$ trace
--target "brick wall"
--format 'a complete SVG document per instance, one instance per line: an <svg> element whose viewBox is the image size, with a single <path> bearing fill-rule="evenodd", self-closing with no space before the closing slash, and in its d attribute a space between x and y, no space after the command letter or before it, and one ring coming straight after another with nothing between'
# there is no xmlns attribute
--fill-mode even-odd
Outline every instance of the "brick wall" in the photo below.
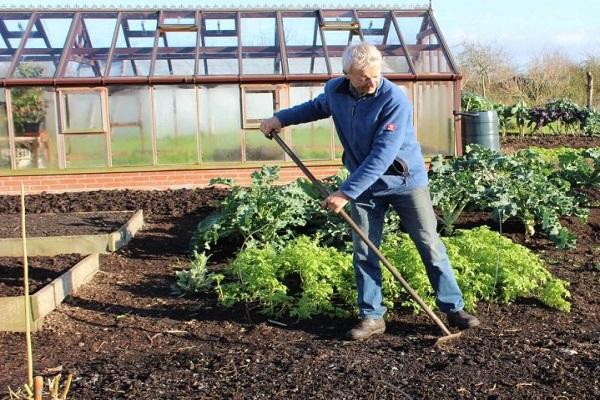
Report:
<svg viewBox="0 0 600 400"><path fill-rule="evenodd" d="M240 168L236 169L182 170L135 172L87 173L73 174L41 175L0 176L0 195L11 195L20 194L20 186L23 181L27 195L44 192L53 193L121 189L146 190L192 188L205 187L212 178L220 177L234 179L235 183L246 186L251 180L250 175L256 168ZM305 175L296 167L282 167L280 173L281 183L286 183ZM319 179L336 174L341 166L313 166L309 168Z"/></svg>

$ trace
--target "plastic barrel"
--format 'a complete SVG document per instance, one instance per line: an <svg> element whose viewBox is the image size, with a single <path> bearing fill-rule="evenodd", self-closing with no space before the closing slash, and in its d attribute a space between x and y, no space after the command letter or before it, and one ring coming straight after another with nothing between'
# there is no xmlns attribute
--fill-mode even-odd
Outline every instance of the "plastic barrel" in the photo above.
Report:
<svg viewBox="0 0 600 400"><path fill-rule="evenodd" d="M463 147L469 144L475 144L498 151L500 151L499 129L498 116L496 111L486 111L488 112L470 113L460 113L462 120L461 124L462 128Z"/></svg>

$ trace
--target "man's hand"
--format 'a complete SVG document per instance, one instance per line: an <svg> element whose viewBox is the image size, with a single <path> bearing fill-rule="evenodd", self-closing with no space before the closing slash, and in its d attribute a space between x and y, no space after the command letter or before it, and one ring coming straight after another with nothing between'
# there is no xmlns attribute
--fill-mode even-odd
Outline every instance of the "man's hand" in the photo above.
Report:
<svg viewBox="0 0 600 400"><path fill-rule="evenodd" d="M277 117L273 115L273 117L261 121L260 128L260 130L267 138L272 139L271 132L274 131L278 133L281 131L282 127L281 123Z"/></svg>
<svg viewBox="0 0 600 400"><path fill-rule="evenodd" d="M351 199L342 192L338 190L338 191L331 193L327 198L322 201L321 205L322 207L331 211L335 213L339 213L344 207L348 202Z"/></svg>

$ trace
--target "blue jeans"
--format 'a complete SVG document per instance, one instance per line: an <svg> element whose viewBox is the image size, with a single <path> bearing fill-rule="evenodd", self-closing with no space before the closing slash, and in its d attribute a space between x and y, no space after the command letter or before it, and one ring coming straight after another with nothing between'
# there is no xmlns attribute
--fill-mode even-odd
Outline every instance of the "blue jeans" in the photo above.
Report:
<svg viewBox="0 0 600 400"><path fill-rule="evenodd" d="M385 214L391 204L400 217L406 231L415 244L425 266L427 275L436 295L436 303L441 312L457 311L464 307L462 294L454 276L445 247L437 232L437 221L433 208L428 187L419 187L404 193L379 197L373 197L366 193L360 196L351 204L352 218L378 248L381 243ZM378 258L358 236L353 233L354 256L353 261L358 292L359 318L382 318L387 309L383 305L381 269Z"/></svg>

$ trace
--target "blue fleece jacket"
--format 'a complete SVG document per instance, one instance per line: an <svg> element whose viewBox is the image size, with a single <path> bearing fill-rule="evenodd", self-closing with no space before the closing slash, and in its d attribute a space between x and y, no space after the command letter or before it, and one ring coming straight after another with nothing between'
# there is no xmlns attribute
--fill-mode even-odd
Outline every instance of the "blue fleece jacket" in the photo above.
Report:
<svg viewBox="0 0 600 400"><path fill-rule="evenodd" d="M358 98L354 95L347 78L341 77L332 79L326 83L324 92L314 99L288 109L282 110L275 114L284 126L308 122L332 116L340 140L344 148L343 163L351 174L339 189L351 199L355 199L364 193L379 196L399 193L429 184L420 146L416 139L412 123L412 106L402 90L387 79L383 78L376 93Z"/></svg>

